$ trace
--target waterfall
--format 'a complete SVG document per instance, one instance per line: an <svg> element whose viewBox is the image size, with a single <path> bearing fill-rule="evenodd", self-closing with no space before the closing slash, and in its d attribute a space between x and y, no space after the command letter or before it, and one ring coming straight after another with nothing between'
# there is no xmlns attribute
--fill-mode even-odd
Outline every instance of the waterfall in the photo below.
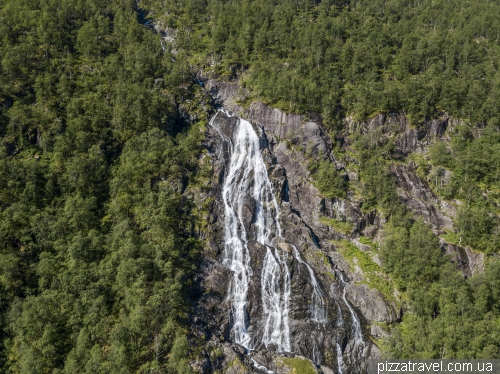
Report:
<svg viewBox="0 0 500 374"><path fill-rule="evenodd" d="M294 256L300 264L302 264L308 269L310 276L310 280L313 291L311 297L311 302L309 308L312 319L318 322L323 323L327 323L327 310L323 299L324 295L318 283L313 271L309 265L302 260L299 252L295 246L291 245L293 252ZM299 269L300 272L300 266Z"/></svg>
<svg viewBox="0 0 500 374"><path fill-rule="evenodd" d="M344 370L345 364L343 358L343 353L337 337L336 345L337 359L339 374L344 374ZM337 318L335 326L338 327L342 327L344 324L344 322L340 305L337 304Z"/></svg>
<svg viewBox="0 0 500 374"><path fill-rule="evenodd" d="M281 257L277 249L268 246L263 264L262 279L262 300L265 319L264 333L262 341L266 348L268 344L273 343L277 344L278 351L291 351L289 336L288 316L289 312L290 286L290 278L288 268L286 264L286 252ZM280 280L283 267L283 298L281 295ZM274 249L274 254L271 250Z"/></svg>
<svg viewBox="0 0 500 374"><path fill-rule="evenodd" d="M337 362L338 366L339 374L344 374L344 370L343 372L344 367L343 354L339 343L337 341L336 345L337 355Z"/></svg>
<svg viewBox="0 0 500 374"><path fill-rule="evenodd" d="M224 236L223 265L231 270L227 299L231 306L231 320L233 341L249 351L274 344L278 352L292 352L289 322L291 295L291 272L287 264L295 258L298 272L305 268L308 273L308 282L312 289L309 305L309 317L321 333L332 328L342 330L345 324L340 307L344 303L349 311L351 323L348 344L354 354L352 358L346 353L345 358L338 335L336 343L337 365L340 374L349 372L349 365L353 365L357 359L362 357L366 347L359 319L346 297L346 282L341 272L336 270L337 280L342 285L342 296L336 301L338 309L335 326L328 322L327 297L322 290L313 270L301 257L300 253L294 245L285 245L280 224L280 209L261 152L262 137L249 122L237 117L230 136L226 135L226 131L216 125L215 120L222 111L229 118L229 113L220 110L211 120L209 124L217 131L229 148L229 158L222 187L222 200L224 207ZM247 308L249 288L254 275L251 265L250 247L254 250L256 242L261 245L256 247L263 250L262 270L260 276L260 283L262 315L254 330L249 330L249 318ZM310 338L312 360L315 365L320 365L323 360L323 351L316 340L316 335L312 334ZM269 373L274 373L251 358L254 367Z"/></svg>
<svg viewBox="0 0 500 374"><path fill-rule="evenodd" d="M345 304L348 308L351 316L352 322L352 329L354 340L354 345L358 350L358 354L362 355L366 346L362 335L361 324L358 317L349 302L346 297L346 283L343 277L342 271L335 271L343 287L342 298Z"/></svg>
<svg viewBox="0 0 500 374"><path fill-rule="evenodd" d="M230 144L230 159L228 171L224 181L222 195L225 216L224 249L224 257L223 264L233 272L228 292L228 297L232 304L233 333L235 342L249 349L253 348L252 338L249 333L246 306L250 278L253 274L250 264L250 256L248 248L248 240L254 240L267 248L261 277L262 302L265 322L263 330L262 342L266 347L271 343L276 344L278 351L291 351L288 322L290 291L290 274L286 263L287 255L274 246L281 235L279 220L280 212L260 149L260 139L250 123L239 117ZM255 203L252 222L255 232L247 232L243 216L243 208L249 196ZM209 124L227 139L214 125L215 115Z"/></svg>

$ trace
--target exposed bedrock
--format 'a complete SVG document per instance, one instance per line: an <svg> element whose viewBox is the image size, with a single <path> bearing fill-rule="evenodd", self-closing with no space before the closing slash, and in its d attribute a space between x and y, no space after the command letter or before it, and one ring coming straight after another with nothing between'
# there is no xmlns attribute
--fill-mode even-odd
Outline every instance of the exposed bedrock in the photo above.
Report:
<svg viewBox="0 0 500 374"><path fill-rule="evenodd" d="M416 175L411 169L405 165L398 164L393 166L392 170L395 174L398 188L397 191L407 206L416 213L417 216L421 216L425 222L430 223L433 229L437 232L445 229L449 230L453 230L453 220L441 211L441 201L435 196L427 183Z"/></svg>
<svg viewBox="0 0 500 374"><path fill-rule="evenodd" d="M347 209L344 202L323 199L314 185L310 183L304 152L286 146L286 140L280 139L261 124L254 124L254 129L262 136L261 152L280 207L282 238L277 245L278 250L284 254L290 274L291 295L289 317L289 331L292 355L300 355L314 363L338 372L339 365L343 365L343 372L348 373L362 372L365 358L377 355L377 349L370 341L367 326L372 322L361 315L357 298L351 298L352 309L359 315L364 342L360 343L355 338L351 310L342 297L343 286L337 282L337 272L348 268L340 256L333 260L328 254L336 250L331 240L345 237L320 222L320 217ZM246 355L238 356L243 348L233 344L230 300L227 296L231 277L228 269L220 263L223 249L223 218L224 210L220 199L222 188L221 184L228 171L229 144L235 124L234 117L222 116L215 126L209 128L206 139L206 146L212 159L213 173L209 191L203 199L212 201L212 208L207 220L210 224L207 249L195 281L195 311L193 321L193 335L200 339L207 341L212 350L201 355L193 365L198 371L231 370L227 365L251 372L259 372ZM249 283L247 310L249 323L248 330L252 337L252 345L255 349L251 356L260 364L278 373L281 369L276 358L286 353L277 353L271 344L266 348L260 344L265 320L261 303L262 295L262 268L267 247L251 239L248 244L253 274ZM321 290L327 318L321 322L310 317L314 286ZM252 234L256 202L250 197L245 197L242 215L246 231ZM362 304L363 308L377 307L385 301L378 293ZM313 133L313 145L329 147L322 131L320 139ZM292 125L280 124L281 127L302 126L302 121L292 121ZM311 271L315 276L317 286L311 282ZM380 315L389 308L385 307L378 315L379 320L384 318ZM387 316L386 322L391 322L391 311ZM231 353L219 347L231 347ZM345 279L349 281L349 274L345 273Z"/></svg>

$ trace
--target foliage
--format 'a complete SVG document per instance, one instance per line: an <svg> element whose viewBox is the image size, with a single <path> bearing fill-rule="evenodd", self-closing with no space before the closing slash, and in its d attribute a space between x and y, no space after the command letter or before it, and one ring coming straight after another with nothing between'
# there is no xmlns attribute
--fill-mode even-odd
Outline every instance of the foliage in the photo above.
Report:
<svg viewBox="0 0 500 374"><path fill-rule="evenodd" d="M418 219L410 229L394 227L386 231L386 237L381 249L384 266L401 289L406 291L405 295L408 300L408 311L404 314L402 323L396 327L390 337L384 343L385 356L396 358L499 358L498 346L500 342L500 330L498 322L500 295L496 290L500 277L500 263L497 258L488 264L484 274L477 274L467 280L441 254L437 239L426 225Z"/></svg>
<svg viewBox="0 0 500 374"><path fill-rule="evenodd" d="M393 152L390 137L371 134L350 136L351 152L355 150L360 173L363 207L383 211L388 223L384 226L382 246L379 253L382 260L382 269L396 284L405 305L402 322L393 326L391 335L381 342L385 357L397 358L498 358L499 331L497 305L500 299L494 289L499 274L498 259L487 260L485 274L477 274L466 280L442 252L437 237L421 219L413 219L396 192L396 180L392 172L394 163L399 161L397 153ZM498 153L495 143L499 130L488 126L481 130L480 136L472 136L473 126L463 124L451 129L451 143L435 143L427 154L430 159L429 167L422 177L427 178L438 193L462 200L456 219L457 234L452 232L442 235L449 242L456 242L492 254L498 252L498 235L495 191L498 187L495 178L495 158ZM362 269L369 267L357 247L344 245L339 247L346 259ZM427 162L424 155L418 159L420 169ZM439 183L432 183L437 176ZM483 156L488 162L481 161ZM380 289L380 285L373 286Z"/></svg>
<svg viewBox="0 0 500 374"><path fill-rule="evenodd" d="M385 274L383 269L373 260L374 253L362 251L353 244L345 239L335 244L337 248L344 258L349 264L353 272L357 266L362 271L364 279L363 282L371 288L375 289L381 292L388 301L396 301L394 297L394 292L395 286L388 276Z"/></svg>
<svg viewBox="0 0 500 374"><path fill-rule="evenodd" d="M497 252L500 244L498 225L498 212L500 152L500 132L496 119L492 118L488 125L481 128L474 127L466 123L462 123L450 131L452 136L450 149L442 142L436 142L430 150L430 160L434 167L428 179L438 194L445 198L462 200L464 203L459 207L456 222L461 243L470 246L477 250L489 253ZM450 176L445 176L447 169Z"/></svg>
<svg viewBox="0 0 500 374"><path fill-rule="evenodd" d="M347 115L365 119L377 111L392 112L405 111L415 122L435 115L440 109L459 117L485 123L490 118L500 118L500 109L496 103L500 97L500 75L498 69L500 48L498 19L500 15L500 4L486 0L470 2L461 0L443 1L427 0L415 2L376 0L347 1L245 0L228 1L224 0L193 1L167 0L143 0L143 4L153 10L165 24L178 30L177 45L188 52L191 61L200 69L212 71L225 78L240 75L255 97L284 109L306 112L311 110L321 113L326 123L332 125Z"/></svg>
<svg viewBox="0 0 500 374"><path fill-rule="evenodd" d="M490 1L434 0L411 2L393 0L323 1L269 0L144 0L139 4L152 10L166 26L177 29L175 46L168 45L139 21L137 2L129 0L101 2L93 0L1 0L0 9L0 366L4 372L70 373L189 372L187 329L190 280L201 244L192 235L196 219L193 204L184 191L202 175L197 175L203 127L207 120L204 92L191 78L199 69L222 78L237 78L252 91L246 102L257 98L291 112L319 111L326 125L336 129L347 114L358 120L380 112L406 112L413 125L442 111L465 120L450 129L451 143L436 142L429 150L430 162L419 170L442 197L462 201L456 220L458 232L447 237L490 254L498 251L498 213L500 157L499 3ZM365 135L356 135L347 141L357 157L363 210L379 210L388 223L381 251L383 270L367 254L348 244L342 247L346 257L360 264L372 286L391 293L384 270L398 286L408 304L402 321L385 344L386 355L396 357L499 358L500 261L491 259L483 273L465 280L441 253L437 238L422 221L413 219L397 194L392 162L401 160L391 139L377 129ZM333 162L321 161L313 177L325 197L346 198L349 185ZM345 232L353 231L349 224L337 220L326 222ZM307 362L285 358L305 372Z"/></svg>
<svg viewBox="0 0 500 374"><path fill-rule="evenodd" d="M320 220L323 224L333 227L333 228L341 233L346 235L350 235L352 232L354 228L353 224L349 222L343 221L339 219L325 217L321 217Z"/></svg>
<svg viewBox="0 0 500 374"><path fill-rule="evenodd" d="M468 209L464 206L459 208L456 221L460 235L461 243L468 245L476 249L489 253L497 252L500 246L500 239L498 235L498 215L491 213L491 210L484 206L478 205L480 206L472 206Z"/></svg>
<svg viewBox="0 0 500 374"><path fill-rule="evenodd" d="M203 125L207 114L200 109L203 94L190 80L188 63L179 55L174 62L168 49L162 50L160 38L139 23L135 1L98 2L93 0L0 1L0 234L0 366L4 372L66 373L189 372L187 361L186 319L189 311L188 288L200 245L191 235L193 220L191 202L182 193L196 172ZM187 117L194 119L189 127Z"/></svg>
<svg viewBox="0 0 500 374"><path fill-rule="evenodd" d="M294 358L280 358L280 362L281 361L287 366L291 368L292 368L292 373L311 374L317 373L314 367L310 361L297 357Z"/></svg>
<svg viewBox="0 0 500 374"><path fill-rule="evenodd" d="M316 183L319 189L323 195L329 198L346 198L347 182L344 178L336 169L336 165L328 160L324 160L319 163L318 169L314 177Z"/></svg>
<svg viewBox="0 0 500 374"><path fill-rule="evenodd" d="M416 284L431 283L437 279L439 273L438 270L443 261L437 238L423 221L419 218L412 226L409 231L403 227L388 227L385 230L387 236L381 249L381 255L384 261L384 265L403 290Z"/></svg>

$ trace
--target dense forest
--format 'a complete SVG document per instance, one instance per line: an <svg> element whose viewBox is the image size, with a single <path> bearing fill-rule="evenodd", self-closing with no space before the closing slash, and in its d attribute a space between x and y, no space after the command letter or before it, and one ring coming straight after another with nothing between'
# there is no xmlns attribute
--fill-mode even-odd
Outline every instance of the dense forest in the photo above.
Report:
<svg viewBox="0 0 500 374"><path fill-rule="evenodd" d="M362 183L358 186L347 184L343 170L338 170L330 161L316 160L311 165L318 186L326 197L346 197L348 189L359 187L365 209L376 208L388 217L387 236L380 250L385 272L393 278L410 310L388 340L380 343L388 357L413 358L496 358L500 357L500 296L497 291L500 280L500 264L496 258L499 249L500 147L500 26L496 21L500 16L500 3L493 1L402 1L398 0L354 1L270 1L250 0L166 1L145 0L144 4L161 22L161 26L177 30L176 45L188 55L194 73L237 80L250 91L242 105L257 99L288 112L319 112L335 138L350 145L347 149L339 145L335 151L337 159L356 157L346 166L359 172ZM437 236L424 224L414 218L396 194L396 183L390 167L394 162L416 161L420 177L426 179L440 198L462 202L455 221L457 231L441 236L449 242L464 244L490 255L486 273L465 280L441 252ZM390 138L345 134L344 119L364 120L378 113L404 113L413 126L417 127L424 121L444 115L462 119L449 140L435 142L427 154L404 157L394 151L394 143Z"/></svg>
<svg viewBox="0 0 500 374"><path fill-rule="evenodd" d="M194 216L190 201L183 193L187 183L195 177L203 126L208 114L202 107L206 97L191 81L187 64L179 57L173 62L168 51L161 48L160 38L139 23L135 1L0 1L0 57L0 330L0 371L30 373L127 372L165 370L186 373L186 292L200 244L191 234Z"/></svg>
<svg viewBox="0 0 500 374"><path fill-rule="evenodd" d="M144 5L148 7L163 21L164 25L178 30L177 45L189 55L193 65L229 77L242 73L243 82L249 86L255 96L285 110L320 112L327 123L335 124L346 115L363 118L380 111L391 112L404 112L416 122L433 116L440 109L459 117L469 119L474 123L496 121L500 118L498 103L500 96L499 56L500 52L500 6L497 1L484 0L474 1L454 0L450 1L374 0L341 1L337 0L310 1L296 0L236 0L232 1L220 0L144 0Z"/></svg>
<svg viewBox="0 0 500 374"><path fill-rule="evenodd" d="M496 256L499 247L500 149L500 3L489 0L361 0L357 1L267 0L108 0L0 0L0 373L111 373L148 372L189 373L188 350L189 287L202 244L192 232L199 217L188 190L197 183L204 128L212 111L210 99L197 80L200 76L239 81L250 93L247 101L259 100L288 112L318 112L334 138L342 137L344 118L366 119L380 112L404 112L414 125L446 113L463 121L448 142L435 142L429 153L416 159L422 177L428 179L438 197L463 201L456 222L457 231L446 238L487 254L487 270L466 280L440 251L438 238L400 202L389 166L394 162L409 161L394 153L390 139L372 143L368 137L352 134L347 138L356 155L365 207L378 209L388 216L387 236L380 250L385 272L392 277L409 309L389 339L379 343L388 357L500 358L500 264ZM318 186L327 197L345 197L351 185L330 161L320 160L312 166ZM166 43L144 21L141 10L146 10L161 26L176 29L175 45ZM452 172L452 179L443 183L445 171ZM347 151L339 146L334 150L339 157Z"/></svg>

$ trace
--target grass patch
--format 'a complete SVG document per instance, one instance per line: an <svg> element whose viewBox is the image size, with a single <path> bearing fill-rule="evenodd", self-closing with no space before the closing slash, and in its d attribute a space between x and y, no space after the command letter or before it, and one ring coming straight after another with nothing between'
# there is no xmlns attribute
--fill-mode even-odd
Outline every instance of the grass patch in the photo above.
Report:
<svg viewBox="0 0 500 374"><path fill-rule="evenodd" d="M325 266L330 267L330 263L327 256L324 252L320 251L315 251L314 254L317 257L322 261Z"/></svg>
<svg viewBox="0 0 500 374"><path fill-rule="evenodd" d="M369 238L365 236L360 236L358 239L360 243L365 244L363 245L367 245L371 247L373 248L371 249L378 249L378 245L375 243Z"/></svg>
<svg viewBox="0 0 500 374"><path fill-rule="evenodd" d="M292 373L297 374L317 374L317 372L311 362L307 360L297 357L293 358L281 358L281 361L287 366L291 368L292 368Z"/></svg>
<svg viewBox="0 0 500 374"><path fill-rule="evenodd" d="M370 288L374 288L381 292L387 301L396 301L394 297L393 291L395 287L389 277L384 273L382 269L372 258L369 252L362 251L353 244L346 240L344 240L335 243L339 252L350 266L351 270L354 271L354 267L356 266L360 267L364 275L365 280L361 283L367 284Z"/></svg>
<svg viewBox="0 0 500 374"><path fill-rule="evenodd" d="M321 217L320 220L323 224L333 227L336 231L340 232L346 235L350 235L354 229L354 225L352 223L348 222L341 221L336 219L324 217Z"/></svg>
<svg viewBox="0 0 500 374"><path fill-rule="evenodd" d="M447 231L447 233L439 236L443 239L445 240L445 242L452 244L458 244L460 240L460 236L457 234Z"/></svg>

